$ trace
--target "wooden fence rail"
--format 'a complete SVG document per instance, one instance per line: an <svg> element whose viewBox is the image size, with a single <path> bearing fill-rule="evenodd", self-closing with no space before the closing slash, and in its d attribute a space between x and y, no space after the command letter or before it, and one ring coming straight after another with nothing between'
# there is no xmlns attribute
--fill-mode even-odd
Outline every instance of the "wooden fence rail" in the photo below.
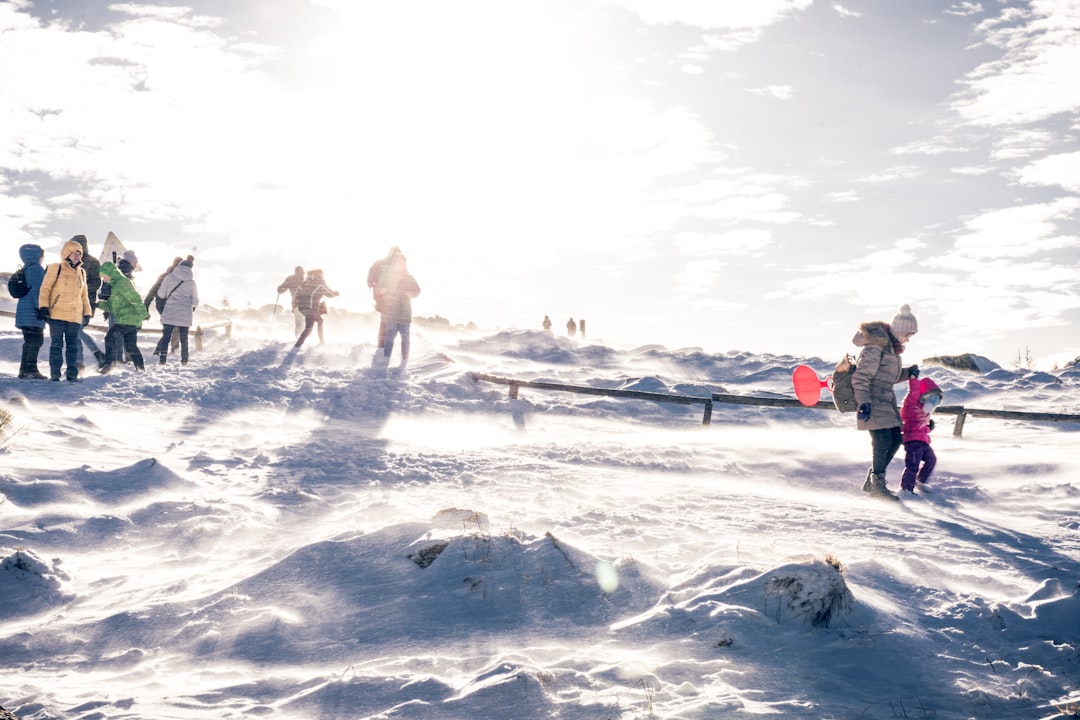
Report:
<svg viewBox="0 0 1080 720"><path fill-rule="evenodd" d="M203 349L202 344L202 340L206 331L219 328L224 328L224 333L226 338L231 338L231 331L232 321L228 319L217 321L203 325L199 325L191 329L189 334L195 338L195 349L199 351ZM140 333L145 333L162 334L162 327L147 327L140 328ZM86 326L89 329L98 330L106 333L109 329L107 325L101 325L92 323ZM10 311L0 310L0 317L15 317L15 313ZM173 338L179 338L175 332Z"/></svg>
<svg viewBox="0 0 1080 720"><path fill-rule="evenodd" d="M599 388L538 381L526 381L473 372L469 374L474 382L484 381L509 386L509 397L518 398L518 389L522 387L616 397L621 397L679 404L700 404L704 405L703 425L711 425L712 402L772 407L782 407L837 411L831 401L820 401L812 406L805 406L796 399L734 395L714 392L709 398L637 391ZM1080 422L1080 415L1071 414L981 409L961 406L940 406L935 412L942 415L956 415L953 436L961 437L967 416L1053 422Z"/></svg>
<svg viewBox="0 0 1080 720"><path fill-rule="evenodd" d="M521 387L614 397L619 397L646 400L663 403L671 403L688 405L699 404L704 406L702 425L711 425L712 399L708 397L687 396L639 391L599 388L538 381L525 381L473 372L469 374L474 382L484 381L509 386L509 397L515 400L518 396L518 391Z"/></svg>

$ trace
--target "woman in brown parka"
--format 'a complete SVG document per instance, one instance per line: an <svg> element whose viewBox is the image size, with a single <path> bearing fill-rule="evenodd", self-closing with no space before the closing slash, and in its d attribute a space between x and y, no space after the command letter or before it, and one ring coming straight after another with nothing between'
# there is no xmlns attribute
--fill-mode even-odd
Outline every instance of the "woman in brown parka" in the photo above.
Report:
<svg viewBox="0 0 1080 720"><path fill-rule="evenodd" d="M50 335L50 379L56 381L60 379L61 370L66 359L66 379L70 382L78 382L78 356L80 331L89 321L92 311L89 300L86 274L82 266L83 246L73 238L62 246L60 262L51 264L46 268L38 296L38 316L48 323Z"/></svg>
<svg viewBox="0 0 1080 720"><path fill-rule="evenodd" d="M852 377L852 385L859 408L857 415L857 429L870 431L872 446L872 462L862 490L876 496L897 498L886 486L885 470L902 444L901 421L894 386L918 374L917 365L906 369L902 365L901 354L907 342L918 330L917 322L906 303L889 324L879 321L863 323L853 339L855 345L862 348L856 362L856 369Z"/></svg>

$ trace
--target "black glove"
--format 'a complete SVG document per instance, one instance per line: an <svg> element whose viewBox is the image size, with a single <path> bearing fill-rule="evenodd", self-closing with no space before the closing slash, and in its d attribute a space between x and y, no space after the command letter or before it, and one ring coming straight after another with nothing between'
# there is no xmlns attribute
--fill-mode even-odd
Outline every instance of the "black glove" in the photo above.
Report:
<svg viewBox="0 0 1080 720"><path fill-rule="evenodd" d="M933 431L935 427L935 423L933 419L930 419L929 422L928 426L930 431Z"/></svg>
<svg viewBox="0 0 1080 720"><path fill-rule="evenodd" d="M920 373L919 369L917 365L914 365L909 368L909 378L918 378Z"/></svg>
<svg viewBox="0 0 1080 720"><path fill-rule="evenodd" d="M39 307L37 311L37 316L39 320L50 320L50 311L48 307Z"/></svg>
<svg viewBox="0 0 1080 720"><path fill-rule="evenodd" d="M89 324L91 317L90 315L84 315L83 318L82 322L82 326L85 327Z"/></svg>
<svg viewBox="0 0 1080 720"><path fill-rule="evenodd" d="M868 421L871 415L872 407L870 403L862 403L858 409L857 415L857 419L864 422Z"/></svg>
<svg viewBox="0 0 1080 720"><path fill-rule="evenodd" d="M103 311L103 318L106 322L110 319L111 315L108 311Z"/></svg>

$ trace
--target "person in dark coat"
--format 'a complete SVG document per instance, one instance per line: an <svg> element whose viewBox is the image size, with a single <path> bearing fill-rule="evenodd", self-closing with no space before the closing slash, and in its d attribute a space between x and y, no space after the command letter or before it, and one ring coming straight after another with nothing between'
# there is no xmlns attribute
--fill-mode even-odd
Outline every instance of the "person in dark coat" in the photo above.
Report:
<svg viewBox="0 0 1080 720"><path fill-rule="evenodd" d="M889 324L879 321L863 323L853 339L855 345L862 348L856 362L856 369L852 376L852 385L859 408L856 417L858 430L867 430L871 436L872 462L862 489L872 495L895 498L894 494L887 489L885 473L889 464L902 444L901 418L893 386L908 379L914 371L917 377L918 368L903 368L901 354L908 341L918 330L917 322L908 305L904 305Z"/></svg>
<svg viewBox="0 0 1080 720"><path fill-rule="evenodd" d="M384 369L388 366L396 336L401 335L401 356L400 369L404 370L407 364L410 350L410 331L412 316L411 300L420 294L420 288L414 277L409 273L405 255L399 250L388 259L383 267L377 284L374 290L377 305L380 309L381 320L385 325L385 336L382 346L382 352L376 351L372 367L378 370Z"/></svg>
<svg viewBox="0 0 1080 720"><path fill-rule="evenodd" d="M379 282L390 260L402 252L397 245L391 246L386 257L376 261L370 266L367 276L367 286L371 289L376 311L380 313L380 321L377 333L377 347L381 348L385 344L386 326L382 316L380 294L378 290Z"/></svg>
<svg viewBox="0 0 1080 720"><path fill-rule="evenodd" d="M322 271L318 269L313 269L307 273L307 277L297 290L295 294L297 307L303 314L305 318L305 326L295 343L294 348L300 348L307 339L316 323L321 323L321 308L326 306L322 303L324 297L335 297L340 294L326 285Z"/></svg>
<svg viewBox="0 0 1080 720"><path fill-rule="evenodd" d="M91 319L95 313L98 302L98 293L101 285L100 272L100 261L89 253L86 235L75 235L72 240L79 242L82 248L83 256L82 266L86 274L88 299L91 307ZM78 349L77 362L80 371L84 366L84 353L83 346L91 351L98 363L100 363L104 355L93 339L87 332L85 325L80 331L79 337L81 344Z"/></svg>
<svg viewBox="0 0 1080 720"><path fill-rule="evenodd" d="M306 275L303 266L297 266L293 274L289 276L278 286L277 291L279 296L286 291L290 292L291 300L291 307L294 317L294 324L295 334L299 337L303 330L306 323L306 319L303 313L298 309L297 302L297 292L306 279Z"/></svg>
<svg viewBox="0 0 1080 720"><path fill-rule="evenodd" d="M24 297L18 299L15 316L15 325L23 334L23 345L18 379L46 379L45 375L41 374L38 368L38 356L44 341L45 321L38 317L37 306L40 289L44 274L44 268L41 262L44 255L43 247L35 244L25 244L18 249L29 291Z"/></svg>

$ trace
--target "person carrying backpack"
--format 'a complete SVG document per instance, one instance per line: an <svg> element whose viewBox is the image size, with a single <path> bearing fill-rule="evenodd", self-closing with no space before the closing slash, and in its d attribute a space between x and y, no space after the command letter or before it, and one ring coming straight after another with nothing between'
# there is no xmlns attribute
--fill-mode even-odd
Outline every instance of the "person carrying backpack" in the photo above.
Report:
<svg viewBox="0 0 1080 720"><path fill-rule="evenodd" d="M321 269L313 269L308 272L305 280L297 289L295 295L296 308L305 316L305 326L295 343L294 348L300 348L310 334L317 322L321 325L321 308L325 307L321 300L325 297L335 297L340 294L326 286Z"/></svg>
<svg viewBox="0 0 1080 720"><path fill-rule="evenodd" d="M279 296L286 291L290 292L291 302L291 307L294 317L294 326L295 334L299 337L303 331L306 323L306 318L303 312L298 308L297 299L297 293L304 282L306 278L303 266L296 266L292 275L286 277L284 281L278 286L277 291Z"/></svg>
<svg viewBox="0 0 1080 720"><path fill-rule="evenodd" d="M38 317L37 308L38 296L45 271L41 263L44 253L42 248L35 244L25 244L19 248L20 259L23 264L23 271L28 288L28 292L16 302L15 325L23 334L23 346L18 379L46 379L45 375L41 374L38 369L38 358L40 350L44 343L44 335L45 321Z"/></svg>
<svg viewBox="0 0 1080 720"><path fill-rule="evenodd" d="M89 321L92 310L88 298L86 276L82 264L83 253L81 244L73 238L62 246L60 262L49 264L44 274L37 301L39 318L48 323L50 334L50 380L59 381L66 360L66 379L70 382L79 382L78 360L79 332Z"/></svg>
<svg viewBox="0 0 1080 720"><path fill-rule="evenodd" d="M115 349L120 345L126 351L138 372L145 370L145 363L137 342L139 330L143 322L149 315L138 292L130 280L111 261L101 265L100 272L103 281L110 286L110 291L106 300L99 306L113 318L114 323L107 333L105 341L106 348L105 357L98 367L100 373L107 373L120 358L120 352Z"/></svg>
<svg viewBox="0 0 1080 720"><path fill-rule="evenodd" d="M857 429L870 432L872 448L872 463L862 490L874 496L897 498L886 486L886 469L902 444L901 419L893 386L908 379L913 369L917 376L918 369L902 367L901 354L908 341L918 330L917 322L908 305L903 305L890 324L879 321L863 323L852 340L853 344L861 348L851 380L858 408L857 415Z"/></svg>

